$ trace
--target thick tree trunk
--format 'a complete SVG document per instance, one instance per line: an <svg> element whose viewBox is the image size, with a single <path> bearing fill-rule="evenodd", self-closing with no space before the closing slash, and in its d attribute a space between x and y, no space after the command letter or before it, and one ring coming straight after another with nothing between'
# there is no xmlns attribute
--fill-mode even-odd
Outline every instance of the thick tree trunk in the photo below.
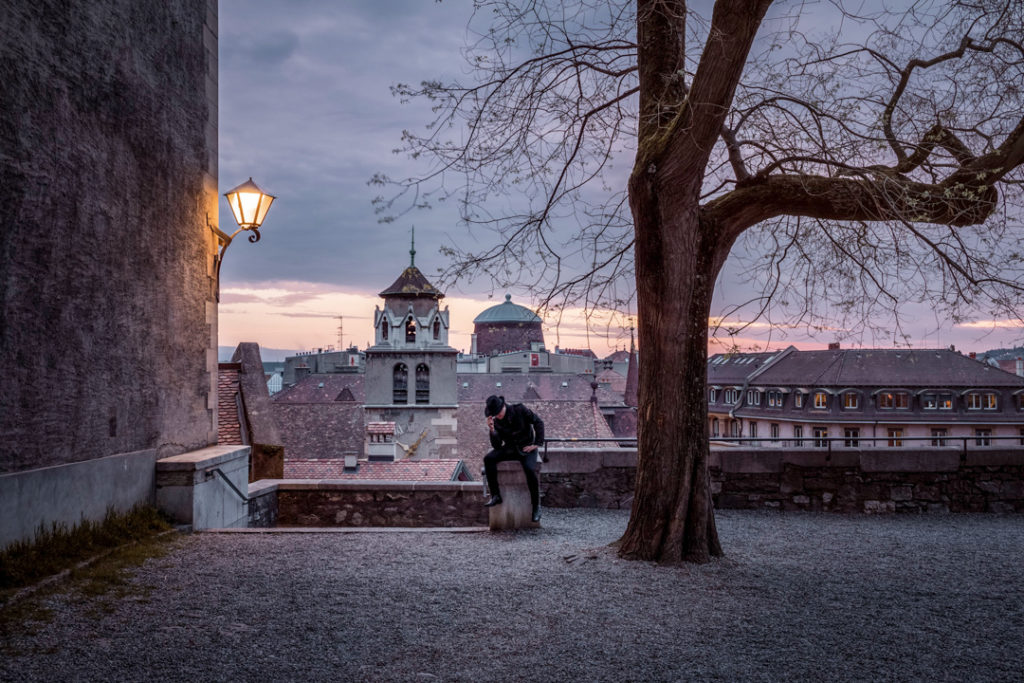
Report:
<svg viewBox="0 0 1024 683"><path fill-rule="evenodd" d="M660 203L655 170L635 173L630 186L636 236L635 257L639 313L639 345L641 352L638 422L639 447L636 488L629 525L618 546L621 557L670 563L703 562L722 554L714 519L708 469L709 452L706 413L707 326L713 288L721 260L721 245L716 243L714 230L701 224L695 191L690 205L678 200L684 192L675 193L671 207Z"/></svg>

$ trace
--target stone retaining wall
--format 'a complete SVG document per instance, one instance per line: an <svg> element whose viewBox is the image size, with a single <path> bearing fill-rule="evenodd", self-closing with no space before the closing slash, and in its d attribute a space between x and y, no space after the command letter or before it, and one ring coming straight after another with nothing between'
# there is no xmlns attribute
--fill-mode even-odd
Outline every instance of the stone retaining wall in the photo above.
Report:
<svg viewBox="0 0 1024 683"><path fill-rule="evenodd" d="M821 510L843 512L1024 512L1024 449L987 448L964 452L959 448L871 449L838 449L831 451L810 448L799 450L763 449L713 449L709 463L715 507L731 509ZM624 449L562 451L549 449L549 460L540 479L544 506L553 507L584 507L625 508L631 505L636 458L636 450Z"/></svg>
<svg viewBox="0 0 1024 683"><path fill-rule="evenodd" d="M263 480L250 486L250 526L361 527L373 526L390 527L449 527L482 526L487 524L486 510L483 506L482 484L478 482L442 482L420 483L384 481L361 481Z"/></svg>

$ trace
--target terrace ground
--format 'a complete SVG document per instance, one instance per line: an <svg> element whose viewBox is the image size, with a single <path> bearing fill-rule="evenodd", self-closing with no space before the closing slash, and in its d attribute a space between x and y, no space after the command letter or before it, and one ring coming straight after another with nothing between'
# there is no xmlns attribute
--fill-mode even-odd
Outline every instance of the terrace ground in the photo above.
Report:
<svg viewBox="0 0 1024 683"><path fill-rule="evenodd" d="M716 516L727 557L703 566L666 567L619 560L608 546L626 528L627 511L546 510L541 530L500 533L358 531L311 533L205 533L182 537L171 552L133 571L128 591L115 600L90 598L69 589L37 600L50 618L6 629L0 661L0 680L355 680L364 681L881 680L1021 680L1024 676L1024 517L1009 515L881 516L723 511Z"/></svg>

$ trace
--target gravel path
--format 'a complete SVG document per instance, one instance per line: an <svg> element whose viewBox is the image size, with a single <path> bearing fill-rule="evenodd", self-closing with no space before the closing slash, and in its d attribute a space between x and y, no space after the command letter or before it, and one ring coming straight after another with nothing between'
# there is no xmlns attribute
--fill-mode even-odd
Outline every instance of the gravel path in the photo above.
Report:
<svg viewBox="0 0 1024 683"><path fill-rule="evenodd" d="M627 512L546 509L542 530L510 533L197 534L180 539L176 550L137 569L129 595L118 600L87 598L71 593L45 599L55 617L33 634L6 633L0 664L0 680L397 681L929 680L1024 680L1024 516L853 516L722 511L717 518L727 558L703 566L663 567L619 560L605 547L625 529Z"/></svg>

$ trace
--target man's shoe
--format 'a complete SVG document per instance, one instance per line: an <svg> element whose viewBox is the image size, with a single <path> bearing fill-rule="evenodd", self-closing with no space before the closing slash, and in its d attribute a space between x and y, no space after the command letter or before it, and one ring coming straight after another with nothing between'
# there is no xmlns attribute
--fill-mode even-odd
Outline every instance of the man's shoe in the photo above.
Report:
<svg viewBox="0 0 1024 683"><path fill-rule="evenodd" d="M533 509L532 520L535 523L539 522L541 518L541 512L539 506Z"/></svg>
<svg viewBox="0 0 1024 683"><path fill-rule="evenodd" d="M502 499L500 495L492 495L487 502L484 503L484 507L491 507L502 503Z"/></svg>

